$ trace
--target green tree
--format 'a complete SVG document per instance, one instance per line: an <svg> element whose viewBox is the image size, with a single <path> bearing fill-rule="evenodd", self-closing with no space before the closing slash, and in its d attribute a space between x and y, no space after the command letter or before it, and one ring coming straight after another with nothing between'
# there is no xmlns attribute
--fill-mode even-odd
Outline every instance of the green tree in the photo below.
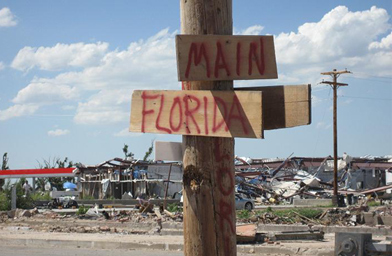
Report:
<svg viewBox="0 0 392 256"><path fill-rule="evenodd" d="M67 168L74 167L75 165L71 160L70 162L66 156L63 161L59 158L55 158L46 160L44 159L42 165L39 161L39 168L43 169L62 168ZM50 183L52 187L54 187L58 190L62 190L63 188L62 186L65 181L71 181L74 179L71 177L53 177L49 178L41 178L37 179L37 185L38 189L44 191L44 187L47 182L49 182Z"/></svg>
<svg viewBox="0 0 392 256"><path fill-rule="evenodd" d="M134 154L132 152L128 152L128 145L126 144L124 144L124 146L122 150L124 154L124 156L125 160L128 156L129 157L133 158Z"/></svg>
<svg viewBox="0 0 392 256"><path fill-rule="evenodd" d="M153 151L153 144L154 140L153 142L152 140L151 145L145 153L145 155L143 159L143 161L153 161L150 159L149 158L151 155Z"/></svg>

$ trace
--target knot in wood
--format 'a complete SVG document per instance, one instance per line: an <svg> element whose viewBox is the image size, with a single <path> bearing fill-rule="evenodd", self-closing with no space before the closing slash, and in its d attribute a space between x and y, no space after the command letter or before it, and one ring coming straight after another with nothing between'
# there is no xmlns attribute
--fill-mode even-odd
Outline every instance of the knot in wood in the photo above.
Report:
<svg viewBox="0 0 392 256"><path fill-rule="evenodd" d="M198 193L200 190L200 186L202 185L203 181L203 176L201 172L194 166L192 165L188 165L190 166L185 167L184 171L183 180L184 187L185 189L188 188L194 193Z"/></svg>

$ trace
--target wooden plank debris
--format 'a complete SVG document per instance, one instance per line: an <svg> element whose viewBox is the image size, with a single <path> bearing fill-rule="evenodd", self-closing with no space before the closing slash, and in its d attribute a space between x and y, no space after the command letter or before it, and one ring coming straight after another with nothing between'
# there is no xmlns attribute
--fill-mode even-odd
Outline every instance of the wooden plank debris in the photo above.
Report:
<svg viewBox="0 0 392 256"><path fill-rule="evenodd" d="M309 125L311 122L311 84L305 85L276 86L254 87L247 87L235 88L236 91L263 91L263 104L264 130L269 130L299 126L304 125Z"/></svg>
<svg viewBox="0 0 392 256"><path fill-rule="evenodd" d="M243 243L246 242L254 242L256 239L256 229L257 231L256 225L252 224L248 224L246 225L237 225L236 228L236 232L237 242Z"/></svg>
<svg viewBox="0 0 392 256"><path fill-rule="evenodd" d="M179 81L203 81L226 80L267 79L278 78L276 63L273 36L243 36L221 35L176 35L176 44L178 75Z"/></svg>
<svg viewBox="0 0 392 256"><path fill-rule="evenodd" d="M160 90L142 91L138 90L133 92L132 98L130 131L135 132L142 132L172 134L194 135L199 136L232 137L263 138L262 96L262 92L207 91L168 91Z"/></svg>

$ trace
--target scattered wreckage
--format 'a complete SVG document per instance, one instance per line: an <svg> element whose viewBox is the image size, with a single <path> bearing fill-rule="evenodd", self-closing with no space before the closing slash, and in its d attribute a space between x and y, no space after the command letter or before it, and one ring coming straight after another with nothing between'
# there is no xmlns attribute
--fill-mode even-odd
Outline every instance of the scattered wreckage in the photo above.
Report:
<svg viewBox="0 0 392 256"><path fill-rule="evenodd" d="M236 157L236 192L241 194L245 197L252 198L263 204L292 204L295 199L327 199L332 197L333 161L331 157L321 158L303 158L291 156L285 159L253 159ZM338 178L339 193L338 200L339 206L352 205L362 198L368 198L372 197L383 200L392 200L392 156L380 158L353 158L344 153L343 158L338 160Z"/></svg>

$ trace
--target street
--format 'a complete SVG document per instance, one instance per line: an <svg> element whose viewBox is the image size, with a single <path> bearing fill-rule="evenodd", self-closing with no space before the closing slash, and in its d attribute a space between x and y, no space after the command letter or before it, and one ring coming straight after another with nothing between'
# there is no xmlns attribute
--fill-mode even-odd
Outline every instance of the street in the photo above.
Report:
<svg viewBox="0 0 392 256"><path fill-rule="evenodd" d="M139 255L148 256L184 256L182 251L175 252L175 251L146 250L129 250L117 249L113 250L107 249L97 249L75 248L61 248L47 247L21 246L16 246L2 245L0 251L1 256L62 256L141 256ZM250 254L237 253L238 256L245 256Z"/></svg>
<svg viewBox="0 0 392 256"><path fill-rule="evenodd" d="M148 256L182 256L183 252L164 251L154 250L126 250L118 249L114 250L100 249L71 248L48 248L38 247L16 246L12 246L2 245L0 255L5 256L64 256L128 256L141 256L139 255Z"/></svg>

